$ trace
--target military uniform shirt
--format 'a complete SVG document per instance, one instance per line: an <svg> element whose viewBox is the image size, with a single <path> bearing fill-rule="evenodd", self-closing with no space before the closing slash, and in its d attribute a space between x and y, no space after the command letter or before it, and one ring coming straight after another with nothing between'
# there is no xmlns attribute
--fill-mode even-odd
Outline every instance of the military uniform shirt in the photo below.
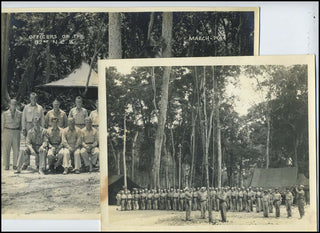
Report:
<svg viewBox="0 0 320 233"><path fill-rule="evenodd" d="M285 199L288 200L293 200L293 194L290 192L289 192L285 194Z"/></svg>
<svg viewBox="0 0 320 233"><path fill-rule="evenodd" d="M95 128L91 128L91 130L88 130L86 127L81 130L82 134L81 135L81 139L82 143L87 144L92 144L92 147L97 147L99 142L98 134L96 129ZM84 144L83 146L85 146Z"/></svg>
<svg viewBox="0 0 320 233"><path fill-rule="evenodd" d="M21 129L21 125L22 113L20 111L16 110L14 114L12 116L11 111L10 109L6 111L2 114L2 125L1 129L3 130L4 128L9 129Z"/></svg>
<svg viewBox="0 0 320 233"><path fill-rule="evenodd" d="M46 137L48 141L48 142L50 145L54 145L56 146L61 144L62 140L62 135L63 129L62 129L58 127L57 129L53 129L52 127L48 129L47 129L46 133Z"/></svg>
<svg viewBox="0 0 320 233"><path fill-rule="evenodd" d="M40 124L43 128L44 126L45 121L44 118L44 112L42 106L41 106L38 104L37 104L34 106L33 106L30 104L29 104L25 106L22 115L22 130L27 129L27 123L32 123L34 117L38 117L40 120Z"/></svg>
<svg viewBox="0 0 320 233"><path fill-rule="evenodd" d="M64 128L67 127L67 116L65 112L63 110L59 109L59 112L56 114L54 110L53 108L52 110L48 111L45 117L45 128L52 127L52 118L54 117L58 118L58 125L60 128Z"/></svg>
<svg viewBox="0 0 320 233"><path fill-rule="evenodd" d="M88 113L86 109L85 108L81 108L80 110L76 107L75 107L71 109L69 113L69 117L73 117L75 120L75 124L78 125L85 125L85 118L88 117Z"/></svg>
<svg viewBox="0 0 320 233"><path fill-rule="evenodd" d="M62 140L63 146L64 146L68 149L73 149L73 150L77 148L81 145L81 130L77 127L76 126L74 130L72 130L68 127L64 129L62 133Z"/></svg>
<svg viewBox="0 0 320 233"><path fill-rule="evenodd" d="M26 139L26 145L33 148L36 147L40 147L45 141L46 130L44 128L40 127L38 132L35 128L32 128L28 131Z"/></svg>

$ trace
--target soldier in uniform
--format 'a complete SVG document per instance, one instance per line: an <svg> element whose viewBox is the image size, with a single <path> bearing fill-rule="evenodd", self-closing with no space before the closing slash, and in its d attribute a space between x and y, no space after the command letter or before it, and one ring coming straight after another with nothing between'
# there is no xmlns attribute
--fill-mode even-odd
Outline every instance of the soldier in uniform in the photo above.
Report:
<svg viewBox="0 0 320 233"><path fill-rule="evenodd" d="M51 121L52 123L52 118L54 117L59 119L58 124L59 127L62 128L66 128L68 123L67 121L67 117L66 113L62 110L60 108L60 103L58 100L54 100L52 106L53 104L53 109L47 112L47 113L45 117L45 128L53 127L52 126Z"/></svg>
<svg viewBox="0 0 320 233"><path fill-rule="evenodd" d="M121 211L125 211L126 209L126 202L127 196L123 190L121 192Z"/></svg>
<svg viewBox="0 0 320 233"><path fill-rule="evenodd" d="M173 209L174 211L178 210L179 202L179 193L178 189L176 189L173 197L174 198L173 205Z"/></svg>
<svg viewBox="0 0 320 233"><path fill-rule="evenodd" d="M268 207L269 209L269 204L270 200L269 195L267 190L265 190L264 193L262 200L263 204L263 209L264 217L268 217L268 211L269 213Z"/></svg>
<svg viewBox="0 0 320 233"><path fill-rule="evenodd" d="M231 210L232 205L231 196L231 191L230 187L227 187L226 191L227 199L227 209L230 210Z"/></svg>
<svg viewBox="0 0 320 233"><path fill-rule="evenodd" d="M2 144L3 163L5 168L5 170L9 170L10 164L10 154L12 148L13 154L13 169L16 170L17 168L17 160L19 155L20 143L20 135L21 125L22 113L18 110L17 109L17 102L14 98L10 100L9 108L8 110L2 113L1 120L1 126Z"/></svg>
<svg viewBox="0 0 320 233"><path fill-rule="evenodd" d="M117 204L115 205L120 206L121 204L121 192L119 191L116 196Z"/></svg>
<svg viewBox="0 0 320 233"><path fill-rule="evenodd" d="M287 216L289 219L292 215L292 212L291 207L293 203L293 194L291 193L289 188L286 189L285 198L285 203L287 212Z"/></svg>
<svg viewBox="0 0 320 233"><path fill-rule="evenodd" d="M81 160L80 156L81 136L81 130L77 127L75 126L75 122L74 118L69 117L71 118L68 118L68 127L63 130L62 135L62 143L63 147L60 152L63 156L63 160L64 174L68 174L68 168L72 168L72 161L74 161L74 170L76 174L80 174Z"/></svg>
<svg viewBox="0 0 320 233"><path fill-rule="evenodd" d="M99 140L98 133L96 129L92 127L92 122L91 118L88 117L85 119L86 127L81 130L81 136L82 148L80 151L81 158L82 158L86 167L89 172L92 172L93 168L94 167L98 167L97 163L99 155L99 150L98 146L99 144Z"/></svg>
<svg viewBox="0 0 320 233"><path fill-rule="evenodd" d="M243 190L240 188L238 188L238 210L240 213L243 209L243 199L244 195L243 194Z"/></svg>
<svg viewBox="0 0 320 233"><path fill-rule="evenodd" d="M220 206L220 212L222 220L222 222L226 222L227 220L226 214L227 212L227 205L226 200L227 202L227 196L224 188L223 187L219 195L217 195L217 199L218 199L220 203L219 202Z"/></svg>
<svg viewBox="0 0 320 233"><path fill-rule="evenodd" d="M185 209L185 191L183 190L179 190L181 191L179 197L179 203L180 203L179 207L180 211L184 211Z"/></svg>
<svg viewBox="0 0 320 233"><path fill-rule="evenodd" d="M185 201L186 217L186 221L191 221L191 212L192 198L192 194L188 188L187 186L185 189Z"/></svg>
<svg viewBox="0 0 320 233"><path fill-rule="evenodd" d="M164 210L168 210L168 200L167 202L168 196L168 190L166 189L165 188L163 193L164 201Z"/></svg>
<svg viewBox="0 0 320 233"><path fill-rule="evenodd" d="M199 194L200 204L201 214L201 218L205 219L206 218L206 214L207 198L207 193L205 189L205 187L202 187Z"/></svg>
<svg viewBox="0 0 320 233"><path fill-rule="evenodd" d="M277 218L280 217L280 208L282 197L281 199L281 194L280 194L278 189L275 189L275 192L273 196L274 204L276 212L276 216Z"/></svg>
<svg viewBox="0 0 320 233"><path fill-rule="evenodd" d="M237 208L236 196L237 196L236 192L236 188L234 187L232 187L232 191L231 195L232 201L232 211L235 212Z"/></svg>
<svg viewBox="0 0 320 233"><path fill-rule="evenodd" d="M44 119L44 112L42 106L41 107L38 103L37 105L37 94L33 92L30 95L30 104L27 104L24 108L22 114L22 128L23 136L25 137L27 136L27 132L33 127L33 118L35 117L39 118L41 128L42 127L44 127L45 120Z"/></svg>
<svg viewBox="0 0 320 233"><path fill-rule="evenodd" d="M199 195L201 191L199 186L198 188L197 186L197 195L198 193L197 197L198 195L197 202L197 210L201 210L200 203L201 203L200 200L200 196Z"/></svg>
<svg viewBox="0 0 320 233"><path fill-rule="evenodd" d="M269 213L273 213L273 194L272 189L269 189L269 200L270 198L269 205Z"/></svg>
<svg viewBox="0 0 320 233"><path fill-rule="evenodd" d="M159 196L159 192L158 194L157 190L154 190L153 197L153 210L158 210Z"/></svg>
<svg viewBox="0 0 320 233"><path fill-rule="evenodd" d="M259 213L261 209L261 193L259 188L257 188L256 197L256 212Z"/></svg>
<svg viewBox="0 0 320 233"><path fill-rule="evenodd" d="M193 197L192 210L195 211L198 209L198 205L197 207L198 201L198 193L196 189L197 188L193 188Z"/></svg>
<svg viewBox="0 0 320 233"><path fill-rule="evenodd" d="M152 195L151 190L148 190L147 199L147 210L151 210L152 208Z"/></svg>
<svg viewBox="0 0 320 233"><path fill-rule="evenodd" d="M75 118L75 125L81 129L85 127L86 123L85 124L85 120L88 116L88 113L86 109L82 107L82 98L79 96L77 96L75 100L76 107L72 108L69 113L68 117L72 117Z"/></svg>
<svg viewBox="0 0 320 233"><path fill-rule="evenodd" d="M40 120L37 116L33 118L33 123L34 127L29 130L26 139L26 146L25 150L22 150L18 158L17 165L17 171L14 173L21 173L21 170L25 170L30 164L30 155L34 155L36 159L36 165L38 162L39 166L39 173L44 175L44 171L46 167L46 154L47 152L45 148L47 147L45 136L46 132L46 130L40 126ZM40 160L40 165L39 162L39 158Z"/></svg>
<svg viewBox="0 0 320 233"><path fill-rule="evenodd" d="M242 211L246 211L247 209L247 201L248 195L247 191L244 187L242 188L243 192L243 203L242 207L243 205Z"/></svg>
<svg viewBox="0 0 320 233"><path fill-rule="evenodd" d="M141 210L145 210L146 208L146 194L143 189L139 192L141 193L140 196Z"/></svg>
<svg viewBox="0 0 320 233"><path fill-rule="evenodd" d="M216 193L214 188L212 188L214 187L210 188L210 192L211 202L211 207L214 212L215 208L215 205Z"/></svg>
<svg viewBox="0 0 320 233"><path fill-rule="evenodd" d="M96 110L91 111L90 115L89 116L92 120L92 126L98 130L99 126L99 121L98 106L98 100L96 100Z"/></svg>
<svg viewBox="0 0 320 233"><path fill-rule="evenodd" d="M250 187L247 189L247 212L251 212L253 209L253 193Z"/></svg>
<svg viewBox="0 0 320 233"><path fill-rule="evenodd" d="M133 204L134 208L132 209L137 210L139 209L139 203L140 197L139 190L136 190L134 194L134 206Z"/></svg>
<svg viewBox="0 0 320 233"><path fill-rule="evenodd" d="M159 197L160 195L159 200L159 208L160 210L164 210L164 194L162 189L160 189L160 192Z"/></svg>
<svg viewBox="0 0 320 233"><path fill-rule="evenodd" d="M130 211L131 209L132 211L132 195L129 189L127 192L127 200L126 205L127 203L126 208L126 209Z"/></svg>
<svg viewBox="0 0 320 233"><path fill-rule="evenodd" d="M168 189L167 202L167 210L172 210L173 196L174 192L173 194L173 188L171 188L170 191Z"/></svg>
<svg viewBox="0 0 320 233"><path fill-rule="evenodd" d="M297 200L297 203L300 216L300 220L304 215L304 211L305 201L305 193L303 189L305 187L302 185L300 185L298 191L296 187L297 197L296 196Z"/></svg>

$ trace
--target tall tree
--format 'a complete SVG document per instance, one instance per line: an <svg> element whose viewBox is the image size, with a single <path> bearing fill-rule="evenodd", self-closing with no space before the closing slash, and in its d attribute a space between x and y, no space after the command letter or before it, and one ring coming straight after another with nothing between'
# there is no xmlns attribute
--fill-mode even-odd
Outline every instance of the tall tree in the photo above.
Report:
<svg viewBox="0 0 320 233"><path fill-rule="evenodd" d="M121 13L109 12L109 54L108 58L111 59L121 59L122 55L121 35Z"/></svg>
<svg viewBox="0 0 320 233"><path fill-rule="evenodd" d="M168 100L168 92L170 76L171 68L170 66L166 66L163 73L162 82L161 92L160 109L158 119L158 124L155 141L154 162L153 170L154 172L153 177L154 187L160 187L160 171L161 151L163 139L164 129L166 121L167 114ZM162 20L162 36L166 45L165 49L162 53L163 57L170 57L171 55L172 28L173 20L172 12L164 12Z"/></svg>

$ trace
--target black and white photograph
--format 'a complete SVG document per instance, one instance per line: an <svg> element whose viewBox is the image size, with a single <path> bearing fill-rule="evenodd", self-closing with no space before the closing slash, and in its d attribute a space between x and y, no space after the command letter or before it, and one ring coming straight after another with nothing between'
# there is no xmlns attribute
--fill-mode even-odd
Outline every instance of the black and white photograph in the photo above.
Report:
<svg viewBox="0 0 320 233"><path fill-rule="evenodd" d="M172 56L178 57L193 56L247 56L258 55L259 21L259 8L253 8L182 8L145 8L132 10L124 8L83 9L61 8L48 8L36 11L28 8L2 10L1 19L1 53L2 67L1 71L2 153L2 182L1 209L3 218L70 218L100 219L100 159L108 153L99 149L98 81L97 64L98 59L117 58L150 58ZM170 50L170 55L164 52Z"/></svg>
<svg viewBox="0 0 320 233"><path fill-rule="evenodd" d="M99 60L99 75L101 82L99 88L99 101L101 112L101 118L106 120L106 132L101 130L102 148L108 152L107 156L101 161L108 169L101 174L108 180L108 186L102 192L106 191L108 199L102 206L102 229L143 230L153 229L162 230L230 230L234 229L293 230L315 229L316 224L315 101L315 72L314 56L276 56L215 58L185 58L118 60Z"/></svg>

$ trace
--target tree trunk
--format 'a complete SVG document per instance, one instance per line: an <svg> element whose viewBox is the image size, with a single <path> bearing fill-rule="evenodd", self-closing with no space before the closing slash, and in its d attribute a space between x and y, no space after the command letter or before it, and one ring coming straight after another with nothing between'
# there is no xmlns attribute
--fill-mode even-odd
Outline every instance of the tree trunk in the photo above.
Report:
<svg viewBox="0 0 320 233"><path fill-rule="evenodd" d="M170 129L171 136L172 146L172 150L173 166L173 187L176 188L175 184L176 180L176 168L175 155L175 151L174 140L172 126Z"/></svg>
<svg viewBox="0 0 320 233"><path fill-rule="evenodd" d="M212 118L212 188L214 185L214 175L215 169L214 171L215 159L215 142L214 125L214 121ZM214 113L215 101L214 102L215 90L215 86L216 84L215 79L214 66L212 66L212 78L213 86L212 103L212 113Z"/></svg>
<svg viewBox="0 0 320 233"><path fill-rule="evenodd" d="M221 168L222 159L221 142L221 137L220 120L220 109L219 111L220 105L220 99L218 95L217 106L217 137L218 155L217 163L218 167L217 168L218 172L217 176L218 182L218 187L220 188L222 183L221 176L222 175Z"/></svg>
<svg viewBox="0 0 320 233"><path fill-rule="evenodd" d="M2 108L7 107L10 99L8 92L8 85L7 87L8 81L7 83L8 77L8 70L9 50L9 42L10 26L10 22L11 14L9 13L2 13L1 16L1 102Z"/></svg>
<svg viewBox="0 0 320 233"><path fill-rule="evenodd" d="M160 187L160 168L161 152L163 137L164 129L166 121L167 114L168 100L168 93L171 67L167 65L164 69L163 78L162 82L161 93L160 110L158 118L158 125L156 135L155 143L154 164L154 175L153 179L154 187ZM172 12L163 12L162 32L162 36L164 39L167 46L166 47L163 53L165 57L171 57L171 47L172 31L172 27L173 19Z"/></svg>
<svg viewBox="0 0 320 233"><path fill-rule="evenodd" d="M270 160L269 157L269 152L270 136L270 119L269 112L267 112L267 138L266 153L266 167L268 170L269 166L269 162Z"/></svg>
<svg viewBox="0 0 320 233"><path fill-rule="evenodd" d="M132 148L132 166L131 173L132 171L131 178L134 180L135 163L135 159L136 147L136 143L139 132L137 131L134 137Z"/></svg>
<svg viewBox="0 0 320 233"><path fill-rule="evenodd" d="M195 132L196 116L195 118L194 113L192 110L192 130L191 141L192 151L191 156L192 154L191 163L191 170L190 174L189 187L193 187L193 174L194 166L195 150Z"/></svg>
<svg viewBox="0 0 320 233"><path fill-rule="evenodd" d="M124 178L124 184L126 190L127 187L127 178L126 163L126 156L125 158L126 150L126 113L124 116L124 128L123 143L123 162Z"/></svg>
<svg viewBox="0 0 320 233"><path fill-rule="evenodd" d="M298 170L298 152L299 138L297 134L294 140L294 158L293 160L294 164L294 168L295 166Z"/></svg>
<svg viewBox="0 0 320 233"><path fill-rule="evenodd" d="M109 13L109 57L107 58L112 59L121 59L122 57L121 35L121 17L120 13L110 12Z"/></svg>

